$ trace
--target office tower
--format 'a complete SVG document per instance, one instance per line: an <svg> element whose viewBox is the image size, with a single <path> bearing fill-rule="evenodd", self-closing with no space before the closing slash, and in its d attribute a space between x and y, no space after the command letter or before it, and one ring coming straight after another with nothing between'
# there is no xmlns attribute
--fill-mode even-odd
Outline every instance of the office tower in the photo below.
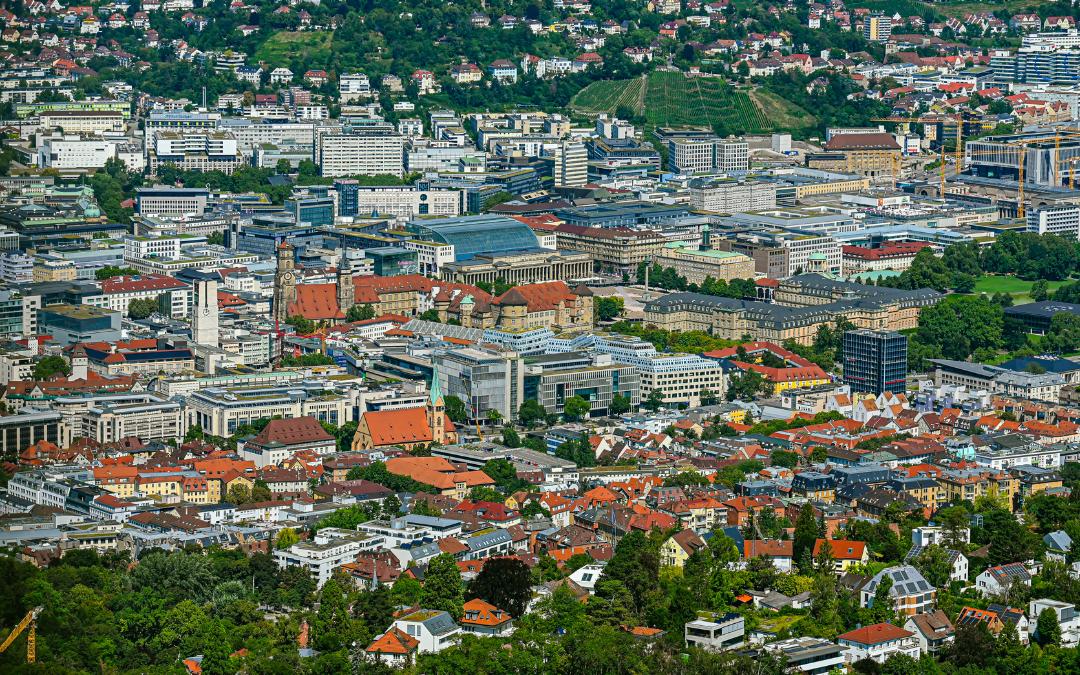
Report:
<svg viewBox="0 0 1080 675"><path fill-rule="evenodd" d="M853 391L870 392L880 394L886 391L900 393L906 391L906 376L908 368L908 338L899 332L860 329L845 332L843 340L844 382L850 386Z"/></svg>

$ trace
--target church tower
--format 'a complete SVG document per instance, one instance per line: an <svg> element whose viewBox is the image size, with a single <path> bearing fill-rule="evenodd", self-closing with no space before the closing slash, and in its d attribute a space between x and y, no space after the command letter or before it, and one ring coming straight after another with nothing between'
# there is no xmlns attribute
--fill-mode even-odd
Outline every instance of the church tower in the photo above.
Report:
<svg viewBox="0 0 1080 675"><path fill-rule="evenodd" d="M336 282L336 289L337 301L339 309L342 314L347 314L349 310L355 303L355 286L353 280L353 273L351 262L343 249L341 256L341 262L339 263Z"/></svg>
<svg viewBox="0 0 1080 675"><path fill-rule="evenodd" d="M296 276L294 267L295 263L293 248L286 242L282 242L277 249L277 267L274 280L273 319L280 324L285 322L288 317L288 306L296 301Z"/></svg>
<svg viewBox="0 0 1080 675"><path fill-rule="evenodd" d="M445 403L441 389L438 369L436 366L433 370L432 380L429 393L429 400L426 408L428 425L431 429L433 441L442 444L446 443Z"/></svg>

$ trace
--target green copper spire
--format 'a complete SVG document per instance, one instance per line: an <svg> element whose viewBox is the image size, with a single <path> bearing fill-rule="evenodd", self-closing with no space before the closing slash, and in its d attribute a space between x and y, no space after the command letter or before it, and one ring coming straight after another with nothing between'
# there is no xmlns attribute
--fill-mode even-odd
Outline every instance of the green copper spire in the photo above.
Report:
<svg viewBox="0 0 1080 675"><path fill-rule="evenodd" d="M443 398L439 376L437 368L433 368L433 372L430 390L430 401L432 405L436 405L439 400Z"/></svg>

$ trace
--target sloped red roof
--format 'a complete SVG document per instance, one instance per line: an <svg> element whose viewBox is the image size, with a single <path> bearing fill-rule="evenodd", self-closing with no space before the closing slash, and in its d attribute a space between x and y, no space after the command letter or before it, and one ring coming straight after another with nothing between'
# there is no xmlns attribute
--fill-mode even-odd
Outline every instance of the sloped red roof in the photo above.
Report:
<svg viewBox="0 0 1080 675"><path fill-rule="evenodd" d="M285 419L273 419L266 426L253 440L254 444L263 446L275 443L283 445L293 445L329 441L335 440L314 417L306 416L297 418Z"/></svg>
<svg viewBox="0 0 1080 675"><path fill-rule="evenodd" d="M874 645L896 640L912 637L914 633L888 623L880 623L862 627L840 635L836 639L867 645Z"/></svg>

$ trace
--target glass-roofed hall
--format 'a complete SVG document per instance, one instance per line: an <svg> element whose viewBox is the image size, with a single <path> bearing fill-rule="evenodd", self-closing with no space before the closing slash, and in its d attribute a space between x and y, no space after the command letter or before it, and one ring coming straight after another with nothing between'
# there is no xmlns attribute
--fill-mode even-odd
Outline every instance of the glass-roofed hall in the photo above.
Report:
<svg viewBox="0 0 1080 675"><path fill-rule="evenodd" d="M491 214L415 221L410 223L409 228L418 238L453 245L455 249L455 262L469 260L478 255L504 253L537 249L540 245L535 235L527 225L510 217Z"/></svg>

